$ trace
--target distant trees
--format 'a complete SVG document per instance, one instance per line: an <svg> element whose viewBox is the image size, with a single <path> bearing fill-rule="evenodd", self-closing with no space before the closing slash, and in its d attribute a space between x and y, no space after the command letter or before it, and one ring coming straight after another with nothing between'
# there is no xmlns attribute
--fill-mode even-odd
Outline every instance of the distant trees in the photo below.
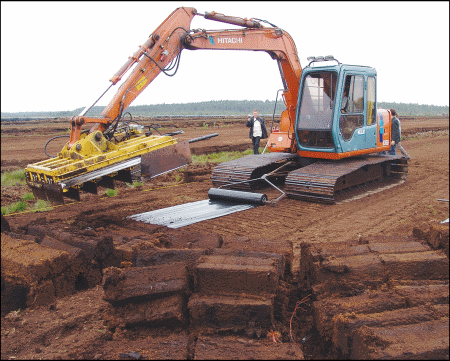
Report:
<svg viewBox="0 0 450 361"><path fill-rule="evenodd" d="M399 115L409 115L413 116L432 115L441 115L446 114L448 117L449 111L449 106L439 106L422 104L412 103L406 103L384 102L379 102L378 105L379 108L388 109L395 109Z"/></svg>
<svg viewBox="0 0 450 361"><path fill-rule="evenodd" d="M275 101L245 100L220 100L218 101L210 101L190 103L185 103L142 105L130 106L125 110L135 116L167 116L208 115L239 115L252 113L253 109L258 109L261 114L272 114L274 111ZM420 104L387 102L378 102L377 107L386 109L395 108L400 116L424 116L449 114L449 106L440 106ZM79 114L84 109L83 107L70 111L47 112L43 111L23 112L1 112L1 118L19 118L42 117L50 118L61 117L71 117ZM94 106L86 115L99 116L105 107L102 106ZM284 107L280 100L277 104L276 114L280 114Z"/></svg>

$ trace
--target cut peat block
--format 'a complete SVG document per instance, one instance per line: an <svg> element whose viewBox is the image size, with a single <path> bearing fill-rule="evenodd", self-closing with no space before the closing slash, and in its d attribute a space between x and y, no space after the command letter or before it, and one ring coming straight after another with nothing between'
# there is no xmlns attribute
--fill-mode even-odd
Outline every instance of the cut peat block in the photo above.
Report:
<svg viewBox="0 0 450 361"><path fill-rule="evenodd" d="M56 276L65 270L69 264L69 256L66 252L57 250L42 246L34 242L25 240L14 239L2 233L1 242L1 267L2 275L20 279L30 284L41 281L51 276Z"/></svg>
<svg viewBox="0 0 450 361"><path fill-rule="evenodd" d="M153 267L134 267L122 269L111 267L104 270L103 285L103 299L109 302L110 306L105 313L105 317L110 327L114 327L121 323L130 326L145 324L157 325L163 323L167 326L174 327L185 324L187 319L187 299L189 292L187 268L184 263L176 263Z"/></svg>
<svg viewBox="0 0 450 361"><path fill-rule="evenodd" d="M184 263L175 263L171 264L166 264L154 267L133 267L121 269L113 267L110 267L104 270L103 283L104 294L103 299L112 303L136 301L141 301L166 294L185 294L189 293L188 276L187 270Z"/></svg>
<svg viewBox="0 0 450 361"><path fill-rule="evenodd" d="M26 294L25 299L19 299L16 301L20 304L24 303L28 306L35 306L53 302L56 296L54 281L60 275L66 273L70 273L70 265L68 253L43 246L31 241L12 238L5 234L1 235L1 268L2 278L10 291L17 292L22 295Z"/></svg>
<svg viewBox="0 0 450 361"><path fill-rule="evenodd" d="M45 226L33 225L29 225L27 231L27 233L42 239L46 236L49 236L63 243L82 249L85 253L88 259L94 259L98 261L102 261L108 258L111 254L113 250L113 241L112 237L104 237L86 236L80 235L76 236L72 233L62 231L58 228L53 228L49 225Z"/></svg>
<svg viewBox="0 0 450 361"><path fill-rule="evenodd" d="M449 265L448 258L440 251L434 251L428 246L416 241L398 241L384 240L383 242L371 240L361 244L357 241L349 242L308 243L304 242L301 245L300 278L306 287L312 287L318 299L323 298L328 294L343 292L351 293L352 289L358 290L370 287L377 287L389 280L418 280L422 279L439 280L449 279Z"/></svg>
<svg viewBox="0 0 450 361"><path fill-rule="evenodd" d="M207 249L208 250L221 246L221 237L213 234L209 234L174 232L176 233L160 233L148 234L145 238L141 236L131 239L127 238L123 239L121 243L115 242L114 247L114 251L118 258L122 262L130 262L134 265L143 266L155 265L159 262L169 262L183 260L192 268L199 255L205 254ZM177 231L176 229L170 232ZM169 248L172 251L168 252Z"/></svg>
<svg viewBox="0 0 450 361"><path fill-rule="evenodd" d="M428 243L435 249L443 249L443 250L447 257L449 257L449 223L445 223L447 224L431 225L430 228Z"/></svg>
<svg viewBox="0 0 450 361"><path fill-rule="evenodd" d="M171 264L175 262L183 262L188 268L190 272L191 272L200 257L206 254L207 250L197 249L166 249L151 247L146 249L141 247L135 247L133 255L137 267L156 266L161 266L167 264Z"/></svg>
<svg viewBox="0 0 450 361"><path fill-rule="evenodd" d="M301 249L300 272L300 279L306 288L316 287L322 284L324 289L332 293L341 286L341 283L356 282L364 283L369 281L375 283L381 282L383 266L380 259L376 255L372 254L367 244L360 244L356 241L352 242L329 242L323 243L301 242Z"/></svg>
<svg viewBox="0 0 450 361"><path fill-rule="evenodd" d="M333 299L329 299L313 302L313 310L316 326L324 341L332 340L334 323L333 318L341 314L364 314L377 313L385 311L406 308L407 304L405 299L393 291L384 292L381 291L377 292L368 292L358 296Z"/></svg>
<svg viewBox="0 0 450 361"><path fill-rule="evenodd" d="M233 359L242 360L269 360L273 359L294 360L303 360L304 356L299 346L293 343L275 343L270 339L256 339L238 338L234 336L204 335L200 335L197 340L194 360L203 360L207 359L222 360L228 359L232 355Z"/></svg>
<svg viewBox="0 0 450 361"><path fill-rule="evenodd" d="M311 282L311 287L317 299L325 298L330 295L342 293L345 295L349 295L367 288L377 287L382 284L385 280L383 273L384 268L382 263L378 256L373 254L354 255L353 256L336 258L331 258L325 261L314 263L309 272Z"/></svg>
<svg viewBox="0 0 450 361"><path fill-rule="evenodd" d="M101 269L97 263L93 262L87 258L85 253L82 249L66 244L48 236L44 236L39 245L66 252L69 256L69 260L70 272L66 271L58 275L56 279L55 285L57 293L57 297L63 297L67 295L72 294L77 290L85 288L90 288L101 283L102 279Z"/></svg>
<svg viewBox="0 0 450 361"><path fill-rule="evenodd" d="M101 271L98 265L87 259L84 251L59 241L51 237L44 235L39 244L28 240L22 240L18 238L11 238L2 234L2 275L9 290L19 294L27 293L26 302L28 306L53 302L54 298L66 297L80 290L92 287L100 283L102 278ZM23 304L23 300L18 300L19 304Z"/></svg>
<svg viewBox="0 0 450 361"><path fill-rule="evenodd" d="M428 279L432 280L447 279L449 278L449 260L444 254L434 251L427 251L425 252L419 252L395 254L380 254L380 257L383 263L385 276L391 279Z"/></svg>
<svg viewBox="0 0 450 361"><path fill-rule="evenodd" d="M394 289L396 293L405 299L409 307L413 307L422 305L427 304L449 304L449 286L448 281L441 281L441 283L436 283L439 282L434 280L435 284L432 283L424 285L406 285L396 286Z"/></svg>
<svg viewBox="0 0 450 361"><path fill-rule="evenodd" d="M167 295L167 294L152 299L139 302L132 302L119 306L111 306L107 308L104 314L105 320L110 328L117 327L120 323L130 327L146 325L157 326L162 325L168 328L177 327L186 324L187 318L187 299L186 295L180 294L175 294Z"/></svg>
<svg viewBox="0 0 450 361"><path fill-rule="evenodd" d="M430 248L426 245L416 241L397 241L395 242L371 242L367 245L371 252L374 252L380 254L397 254L404 253L425 252L430 251Z"/></svg>
<svg viewBox="0 0 450 361"><path fill-rule="evenodd" d="M284 256L279 254L263 252L252 251L229 249L222 249L216 248L211 250L210 250L208 255L213 256L224 256L243 257L247 257L260 258L268 260L274 260L277 265L277 271L279 279L284 279L286 273L287 275L290 271L286 266L286 260Z"/></svg>
<svg viewBox="0 0 450 361"><path fill-rule="evenodd" d="M394 326L431 321L444 317L448 317L448 298L449 294L448 285L442 281L427 281L422 285L415 285L397 286L390 290L380 291L368 291L361 295L352 297L334 298L313 302L313 310L316 326L325 344L332 340L333 348L344 357L351 355L352 339L357 329L363 326L377 327Z"/></svg>
<svg viewBox="0 0 450 361"><path fill-rule="evenodd" d="M449 358L449 320L447 316L438 320L405 325L381 327L372 327L364 326L358 329L353 339L353 343L351 359L426 359L432 360Z"/></svg>
<svg viewBox="0 0 450 361"><path fill-rule="evenodd" d="M275 240L260 238L262 239L251 239L244 237L235 237L237 238L224 239L221 249L226 250L234 250L243 251L262 252L270 254L277 254L283 256L286 264L286 268L290 274L292 272L293 252L293 246L292 241L288 240Z"/></svg>
<svg viewBox="0 0 450 361"><path fill-rule="evenodd" d="M222 331L231 331L236 332L245 330L249 333L267 332L272 327L274 320L273 311L274 313L273 297L227 296L224 295L220 296L194 294L189 300L188 305L191 325L204 333L214 333Z"/></svg>
<svg viewBox="0 0 450 361"><path fill-rule="evenodd" d="M30 285L26 283L19 280L7 277L2 275L1 278L1 317L5 316L9 312L19 309L24 309L26 306L27 295L29 294L30 290Z"/></svg>
<svg viewBox="0 0 450 361"><path fill-rule="evenodd" d="M238 294L243 293L256 295L271 294L277 293L279 281L277 263L276 259L249 257L219 256L205 256L200 258L198 263L194 269L194 277L195 291L199 293L212 294Z"/></svg>
<svg viewBox="0 0 450 361"><path fill-rule="evenodd" d="M414 324L436 320L449 316L448 305L428 305L404 309L399 309L391 311L385 311L380 313L366 314L341 314L334 318L333 343L333 347L342 357L347 358L350 356L351 346L353 342L353 338L359 328L363 326L374 327L381 327L405 325Z"/></svg>

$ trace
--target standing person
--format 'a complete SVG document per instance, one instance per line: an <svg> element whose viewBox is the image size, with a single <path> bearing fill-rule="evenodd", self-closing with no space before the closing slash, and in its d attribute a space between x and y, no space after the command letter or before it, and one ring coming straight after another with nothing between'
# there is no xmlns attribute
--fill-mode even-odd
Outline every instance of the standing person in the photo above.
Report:
<svg viewBox="0 0 450 361"><path fill-rule="evenodd" d="M401 138L401 126L400 121L399 121L397 112L393 109L389 109L393 117L392 119L391 130L392 134L390 135L392 136L391 147L389 151L390 156L391 155L396 155L396 147L398 146L400 150L404 157L408 160L411 158L406 151L400 144Z"/></svg>
<svg viewBox="0 0 450 361"><path fill-rule="evenodd" d="M268 137L267 131L264 119L260 117L258 111L255 109L253 112L253 116L247 116L249 117L245 125L250 128L249 134L249 138L252 139L252 142L254 154L259 154L260 139L264 139Z"/></svg>

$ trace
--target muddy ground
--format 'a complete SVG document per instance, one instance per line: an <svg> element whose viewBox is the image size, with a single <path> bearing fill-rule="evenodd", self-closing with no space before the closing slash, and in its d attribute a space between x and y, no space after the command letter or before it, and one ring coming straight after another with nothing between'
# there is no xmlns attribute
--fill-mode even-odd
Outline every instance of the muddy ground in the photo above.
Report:
<svg viewBox="0 0 450 361"><path fill-rule="evenodd" d="M269 337L257 338L253 341L233 333L220 340L196 335L194 344L189 326L181 325L108 329L103 314L108 305L102 298L101 285L56 300L49 305L40 306L35 309L23 309L6 317L2 307L2 359L19 358L67 358L126 359L137 355L123 355L133 350L148 359L173 358L217 358L217 344L224 350L220 356L226 358L251 358L244 351L237 355L235 346L227 348L227 341L247 346L260 343L268 352L258 358L291 357L317 359L338 357L331 350L321 347L321 336L317 331L317 322L312 315L312 302L316 300L309 289L297 279L300 271L301 243L351 242L366 237L392 237L396 239L405 239L413 236L413 230L421 227L426 230L449 217L449 203L439 199L449 200L449 117L409 119L402 122L403 146L411 156L408 178L404 184L356 200L335 205L316 204L286 198L274 206L264 206L183 227L187 234L217 234L224 242L241 237L292 241L293 251L291 286L288 314L293 314L297 301L309 296L292 319L287 318L279 328L283 345ZM112 197L82 194L82 202L66 204L45 212L13 214L6 217L12 232L25 235L30 224L41 224L68 230L93 230L98 234L106 235L127 216L134 214L205 199L212 185L210 177L214 164L191 164L182 171L176 171L157 178L136 189L120 184L118 196ZM53 120L19 125L2 122L1 171L16 169L46 158L42 149L47 140L68 127L66 122ZM243 120L213 120L205 125L205 120L188 123L179 120L164 122L163 127L168 131L183 129L185 133L177 137L183 140L217 132L219 136L190 145L194 154L210 153L223 150L243 150L252 146ZM7 189L2 188L2 207L16 201L27 189L18 185ZM66 140L58 139L49 146L48 152L57 152ZM297 346L302 351L280 350L281 345ZM269 190L267 195L278 196Z"/></svg>

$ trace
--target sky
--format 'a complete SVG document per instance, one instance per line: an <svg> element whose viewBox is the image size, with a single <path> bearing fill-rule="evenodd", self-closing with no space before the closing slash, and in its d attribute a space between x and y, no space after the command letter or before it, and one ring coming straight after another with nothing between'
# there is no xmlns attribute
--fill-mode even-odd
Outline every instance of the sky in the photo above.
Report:
<svg viewBox="0 0 450 361"><path fill-rule="evenodd" d="M267 20L289 33L295 41L302 68L308 64L307 56L332 55L342 63L375 67L378 75L378 101L438 105L449 105L449 1L435 2L293 2L274 1L256 2L186 1L112 2L31 2L1 1L1 112L51 111L67 111L91 105L110 85L109 80L158 26L178 7L195 7L199 13L215 11L226 15ZM160 74L135 100L132 105L183 103L216 100L274 100L282 84L277 64L267 53L248 51L183 50L178 73L173 78ZM195 16L190 29L230 29L236 27ZM106 106L121 83L111 88L97 104Z"/></svg>

